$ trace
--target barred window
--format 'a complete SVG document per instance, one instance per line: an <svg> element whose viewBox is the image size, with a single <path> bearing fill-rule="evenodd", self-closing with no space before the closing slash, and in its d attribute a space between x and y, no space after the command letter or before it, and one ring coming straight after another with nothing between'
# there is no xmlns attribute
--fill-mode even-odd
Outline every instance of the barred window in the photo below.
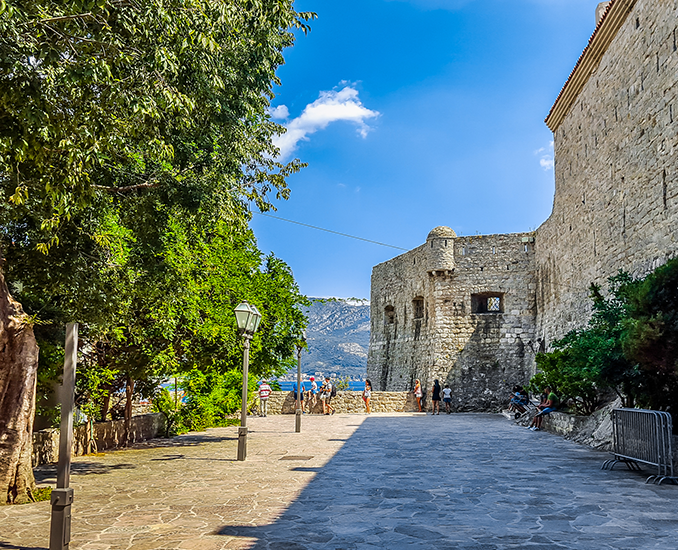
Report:
<svg viewBox="0 0 678 550"><path fill-rule="evenodd" d="M484 293L474 294L471 296L472 312L476 314L484 314L493 313L491 314L503 313L504 309L503 297L503 293L488 292Z"/></svg>

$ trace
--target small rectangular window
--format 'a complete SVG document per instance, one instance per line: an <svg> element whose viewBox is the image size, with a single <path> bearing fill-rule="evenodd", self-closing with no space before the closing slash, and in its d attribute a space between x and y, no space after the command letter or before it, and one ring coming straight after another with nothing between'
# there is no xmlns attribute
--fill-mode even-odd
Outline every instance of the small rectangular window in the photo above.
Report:
<svg viewBox="0 0 678 550"><path fill-rule="evenodd" d="M503 294L499 293L490 292L486 293L473 294L471 297L472 312L476 314L490 314L502 313L504 309L503 298Z"/></svg>
<svg viewBox="0 0 678 550"><path fill-rule="evenodd" d="M414 318L416 319L420 319L424 317L424 298L416 298L413 300L413 304Z"/></svg>

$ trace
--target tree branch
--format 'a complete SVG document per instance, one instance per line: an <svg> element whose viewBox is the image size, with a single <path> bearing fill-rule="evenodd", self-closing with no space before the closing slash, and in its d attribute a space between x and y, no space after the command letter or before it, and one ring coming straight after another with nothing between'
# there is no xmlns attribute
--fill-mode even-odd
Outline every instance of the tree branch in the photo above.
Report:
<svg viewBox="0 0 678 550"><path fill-rule="evenodd" d="M56 22L93 17L95 16L91 11L86 13L78 14L66 16L62 16L43 19L33 21L34 24L42 24Z"/></svg>
<svg viewBox="0 0 678 550"><path fill-rule="evenodd" d="M99 185L92 185L93 188L104 190L110 192L118 192L123 193L141 189L155 188L155 187L159 186L160 182L156 181L154 182L147 182L129 186L117 187L111 187Z"/></svg>

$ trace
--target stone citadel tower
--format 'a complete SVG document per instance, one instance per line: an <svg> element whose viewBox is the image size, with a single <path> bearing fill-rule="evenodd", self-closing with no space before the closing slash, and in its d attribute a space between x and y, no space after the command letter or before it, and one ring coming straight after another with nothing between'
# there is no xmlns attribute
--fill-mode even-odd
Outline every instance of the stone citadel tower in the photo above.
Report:
<svg viewBox="0 0 678 550"><path fill-rule="evenodd" d="M367 371L377 390L411 390L416 377L429 388L434 378L451 385L455 410L490 410L504 404L511 384L524 383L534 371L534 354L567 332L584 324L589 317L588 285L603 282L621 268L640 277L678 254L678 0L614 0L598 5L596 29L545 121L554 134L556 188L552 215L533 233L459 237L448 227L438 227L430 233L424 245L374 267L372 276L371 339Z"/></svg>

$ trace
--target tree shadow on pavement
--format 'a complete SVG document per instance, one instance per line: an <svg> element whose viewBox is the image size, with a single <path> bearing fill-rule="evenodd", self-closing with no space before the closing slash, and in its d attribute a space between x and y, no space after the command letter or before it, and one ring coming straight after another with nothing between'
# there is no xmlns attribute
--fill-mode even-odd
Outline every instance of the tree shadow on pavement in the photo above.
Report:
<svg viewBox="0 0 678 550"><path fill-rule="evenodd" d="M71 475L98 475L107 474L115 470L134 469L137 467L133 464L119 464L107 465L96 462L85 462L79 461L71 464ZM43 465L34 469L34 476L37 483L56 483L57 465Z"/></svg>
<svg viewBox="0 0 678 550"><path fill-rule="evenodd" d="M0 540L0 549L15 550L48 550L48 548L44 547L17 546Z"/></svg>

